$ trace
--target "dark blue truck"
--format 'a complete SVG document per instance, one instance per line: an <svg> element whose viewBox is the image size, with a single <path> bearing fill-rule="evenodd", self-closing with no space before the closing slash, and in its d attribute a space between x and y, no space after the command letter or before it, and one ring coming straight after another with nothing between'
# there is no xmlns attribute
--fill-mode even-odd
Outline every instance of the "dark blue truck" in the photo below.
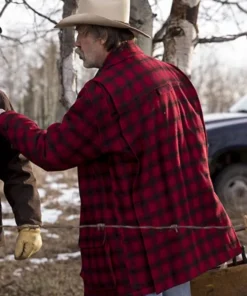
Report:
<svg viewBox="0 0 247 296"><path fill-rule="evenodd" d="M219 113L205 114L204 117L208 139L208 144L209 164L211 176L215 190L225 207L234 225L243 224L243 215L247 214L247 95L230 108L229 112L225 113Z"/></svg>

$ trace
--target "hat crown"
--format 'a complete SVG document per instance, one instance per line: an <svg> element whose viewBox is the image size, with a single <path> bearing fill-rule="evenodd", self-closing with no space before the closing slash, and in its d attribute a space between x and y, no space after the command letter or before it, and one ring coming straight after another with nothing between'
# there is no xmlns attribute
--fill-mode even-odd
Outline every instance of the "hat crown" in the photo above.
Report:
<svg viewBox="0 0 247 296"><path fill-rule="evenodd" d="M96 15L113 20L122 22L129 23L130 13L130 0L80 0L79 2L78 9L76 14L87 14Z"/></svg>

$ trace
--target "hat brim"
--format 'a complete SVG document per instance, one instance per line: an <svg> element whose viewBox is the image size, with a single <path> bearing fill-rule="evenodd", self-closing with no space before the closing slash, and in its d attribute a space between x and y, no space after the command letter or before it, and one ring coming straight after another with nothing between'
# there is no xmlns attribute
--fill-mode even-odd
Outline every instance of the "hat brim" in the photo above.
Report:
<svg viewBox="0 0 247 296"><path fill-rule="evenodd" d="M117 28L128 29L134 33L135 35L140 34L148 38L152 38L149 35L133 27L126 23L118 21L111 20L97 15L87 14L75 14L61 20L55 27L56 28L62 28L75 26L80 25L95 25L113 27Z"/></svg>

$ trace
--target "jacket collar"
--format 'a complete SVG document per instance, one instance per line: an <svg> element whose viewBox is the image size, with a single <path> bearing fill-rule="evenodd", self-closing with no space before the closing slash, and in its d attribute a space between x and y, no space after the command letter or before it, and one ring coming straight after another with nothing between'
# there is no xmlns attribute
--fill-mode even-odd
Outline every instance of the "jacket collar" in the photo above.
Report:
<svg viewBox="0 0 247 296"><path fill-rule="evenodd" d="M115 65L134 55L144 54L142 50L132 41L129 41L125 42L121 45L115 50L110 52L105 61L101 69L98 70L100 70L107 69L114 65Z"/></svg>

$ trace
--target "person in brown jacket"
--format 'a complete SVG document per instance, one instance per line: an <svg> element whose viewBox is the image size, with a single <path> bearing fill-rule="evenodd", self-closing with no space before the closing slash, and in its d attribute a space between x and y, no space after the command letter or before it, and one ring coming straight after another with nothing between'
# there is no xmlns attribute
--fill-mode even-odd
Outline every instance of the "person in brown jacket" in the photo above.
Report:
<svg viewBox="0 0 247 296"><path fill-rule="evenodd" d="M33 174L31 165L29 161L17 151L12 149L10 143L2 136L0 136L0 178L4 184L4 193L7 200L12 208L18 228L18 234L16 242L14 255L16 260L22 260L30 257L40 249L42 245L42 241L40 233L41 217L40 200L36 185L36 181ZM14 110L6 94L0 90L0 108L7 110ZM0 204L0 247L4 245L1 203Z"/></svg>

